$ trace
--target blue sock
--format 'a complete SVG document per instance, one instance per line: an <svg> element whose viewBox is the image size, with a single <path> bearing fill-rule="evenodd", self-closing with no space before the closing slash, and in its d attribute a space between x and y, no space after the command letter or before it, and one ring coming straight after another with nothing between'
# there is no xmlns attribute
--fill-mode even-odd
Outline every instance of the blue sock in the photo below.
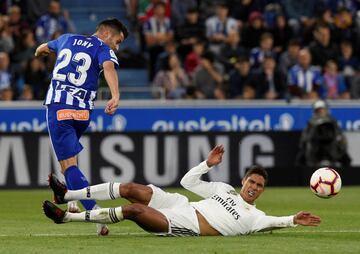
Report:
<svg viewBox="0 0 360 254"><path fill-rule="evenodd" d="M66 182L68 189L72 190L76 190L84 188L89 186L89 184L86 178L77 166L72 166L67 169L66 169L64 174ZM96 201L94 200L81 200L81 202L83 206L86 210L92 210L95 205L96 205Z"/></svg>

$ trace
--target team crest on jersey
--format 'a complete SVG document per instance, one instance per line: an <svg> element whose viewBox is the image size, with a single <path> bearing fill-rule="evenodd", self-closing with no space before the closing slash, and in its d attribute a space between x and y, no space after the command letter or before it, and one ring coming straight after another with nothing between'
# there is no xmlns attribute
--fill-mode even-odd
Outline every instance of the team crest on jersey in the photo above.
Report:
<svg viewBox="0 0 360 254"><path fill-rule="evenodd" d="M110 49L110 56L113 58L117 59L116 55L114 51Z"/></svg>
<svg viewBox="0 0 360 254"><path fill-rule="evenodd" d="M237 196L238 194L235 190L231 190L226 193Z"/></svg>

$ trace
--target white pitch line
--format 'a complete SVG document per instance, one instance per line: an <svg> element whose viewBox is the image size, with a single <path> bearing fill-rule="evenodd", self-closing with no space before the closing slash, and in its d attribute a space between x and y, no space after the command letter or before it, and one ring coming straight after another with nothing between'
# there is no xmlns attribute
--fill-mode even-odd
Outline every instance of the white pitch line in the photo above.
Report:
<svg viewBox="0 0 360 254"><path fill-rule="evenodd" d="M0 234L0 237L53 237L64 237L83 236L96 236L96 234L86 234L88 233L80 234L59 233L47 234L38 234L34 233L36 234L22 234L16 235L4 234ZM275 230L274 229L273 234L277 234L279 233L283 234L304 233L313 233L311 234L318 233L360 233L360 230L332 230L310 231L299 231L279 230ZM126 232L122 233L113 233L109 235L112 236L142 236L151 235L150 233L142 232L124 233ZM265 234L270 234L270 232L262 232Z"/></svg>
<svg viewBox="0 0 360 254"><path fill-rule="evenodd" d="M309 231L299 231L281 230L275 230L272 232L277 233L360 233L360 230L329 230Z"/></svg>
<svg viewBox="0 0 360 254"><path fill-rule="evenodd" d="M85 234L75 234L63 233L45 234L38 234L34 233L36 234L23 234L15 235L17 234L10 235L4 234L0 234L0 237L20 237L18 236L25 237L65 237L70 236L68 237L79 236L97 236L97 234L83 233ZM139 232L137 233L111 233L110 236L128 236L126 235L135 236L143 236L148 235L151 233Z"/></svg>

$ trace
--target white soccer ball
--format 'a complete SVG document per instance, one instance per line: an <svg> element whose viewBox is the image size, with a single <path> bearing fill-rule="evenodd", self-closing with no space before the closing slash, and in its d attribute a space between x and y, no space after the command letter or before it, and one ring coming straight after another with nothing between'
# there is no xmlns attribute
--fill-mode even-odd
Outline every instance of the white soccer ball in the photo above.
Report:
<svg viewBox="0 0 360 254"><path fill-rule="evenodd" d="M334 196L339 193L342 183L340 176L334 169L327 167L323 167L325 168L320 168L313 173L312 176L310 180L310 188L313 193L319 197L324 198L329 198Z"/></svg>

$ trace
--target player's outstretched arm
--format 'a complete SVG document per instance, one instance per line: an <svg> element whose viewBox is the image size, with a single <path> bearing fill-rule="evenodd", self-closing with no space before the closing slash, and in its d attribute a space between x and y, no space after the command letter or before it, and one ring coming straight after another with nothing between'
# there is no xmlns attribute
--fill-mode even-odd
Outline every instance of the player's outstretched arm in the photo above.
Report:
<svg viewBox="0 0 360 254"><path fill-rule="evenodd" d="M294 216L294 224L297 224L305 226L318 226L321 222L321 218L318 216L314 215L309 212L305 212L301 211Z"/></svg>
<svg viewBox="0 0 360 254"><path fill-rule="evenodd" d="M38 47L37 48L35 52L35 56L37 57L42 56L46 56L50 54L51 52L51 50L49 48L47 43L44 43L42 44Z"/></svg>
<svg viewBox="0 0 360 254"><path fill-rule="evenodd" d="M221 163L222 159L222 157L225 151L224 150L224 146L222 145L217 145L209 152L208 157L206 161L207 164L209 168L217 165Z"/></svg>
<svg viewBox="0 0 360 254"><path fill-rule="evenodd" d="M217 165L221 162L224 151L223 145L218 145L212 149L209 153L207 160L201 163L188 171L181 180L180 183L184 188L202 197L206 198L214 194L220 186L221 187L228 186L229 188L233 188L225 183L217 182L208 182L200 180L200 177L208 172L212 167Z"/></svg>
<svg viewBox="0 0 360 254"><path fill-rule="evenodd" d="M115 69L114 63L111 61L106 61L103 63L104 75L111 92L112 98L108 101L104 112L110 115L114 114L118 107L119 103L119 96L120 98L119 89L118 78L117 73Z"/></svg>

